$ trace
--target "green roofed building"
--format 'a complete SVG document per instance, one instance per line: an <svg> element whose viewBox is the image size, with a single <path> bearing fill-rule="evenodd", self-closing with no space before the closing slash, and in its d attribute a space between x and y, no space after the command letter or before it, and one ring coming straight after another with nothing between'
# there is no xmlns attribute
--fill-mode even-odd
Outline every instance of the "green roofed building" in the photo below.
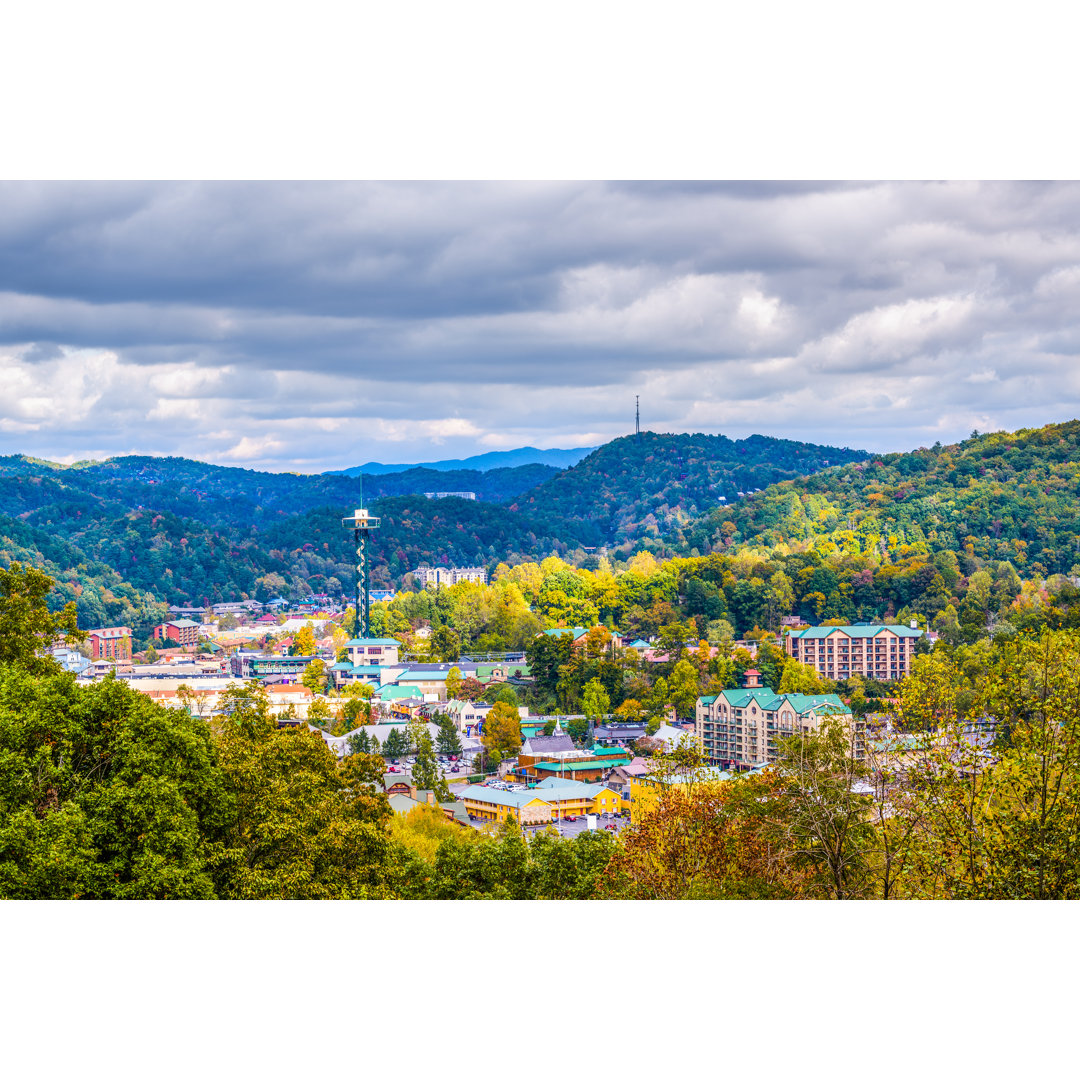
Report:
<svg viewBox="0 0 1080 1080"><path fill-rule="evenodd" d="M865 753L865 726L863 721L855 721L849 709L836 694L809 695L799 694L777 694L766 688L727 689L718 694L698 698L695 711L695 731L711 764L727 768L744 769L776 761L779 740L815 731L829 718L837 718L850 733L857 758Z"/></svg>
<svg viewBox="0 0 1080 1080"><path fill-rule="evenodd" d="M836 680L846 679L856 672L868 678L883 681L902 680L910 671L916 642L924 633L916 627L900 625L857 624L837 626L814 626L785 634L785 649L790 656L816 670L820 676Z"/></svg>

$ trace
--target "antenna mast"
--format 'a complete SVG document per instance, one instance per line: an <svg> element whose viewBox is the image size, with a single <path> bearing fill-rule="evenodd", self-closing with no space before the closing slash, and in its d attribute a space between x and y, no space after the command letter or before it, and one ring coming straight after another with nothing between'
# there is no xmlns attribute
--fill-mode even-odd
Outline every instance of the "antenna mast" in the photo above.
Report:
<svg viewBox="0 0 1080 1080"><path fill-rule="evenodd" d="M640 438L640 408L639 403L640 399L640 395L635 395L635 433L638 438Z"/></svg>

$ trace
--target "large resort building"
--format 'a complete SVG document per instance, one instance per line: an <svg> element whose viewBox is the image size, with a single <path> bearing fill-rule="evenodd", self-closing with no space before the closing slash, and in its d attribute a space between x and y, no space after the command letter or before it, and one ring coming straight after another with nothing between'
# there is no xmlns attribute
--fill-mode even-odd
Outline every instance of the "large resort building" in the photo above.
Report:
<svg viewBox="0 0 1080 1080"><path fill-rule="evenodd" d="M851 712L836 694L809 695L797 694L777 694L767 688L756 687L725 690L716 695L698 698L695 711L695 732L710 763L725 768L746 769L774 762L778 754L778 740L815 731L829 718L837 718L853 735L855 756L860 759L865 753L862 721L853 721Z"/></svg>
<svg viewBox="0 0 1080 1080"><path fill-rule="evenodd" d="M411 571L414 579L426 587L433 586L437 588L443 585L454 585L464 581L480 584L485 584L487 579L486 570L482 567L470 567L462 568L421 566Z"/></svg>
<svg viewBox="0 0 1080 1080"><path fill-rule="evenodd" d="M889 681L901 679L910 672L915 642L923 633L919 628L897 625L844 625L840 626L815 626L785 634L785 650L795 659L815 669L819 675L832 680L844 680L857 673L871 679Z"/></svg>

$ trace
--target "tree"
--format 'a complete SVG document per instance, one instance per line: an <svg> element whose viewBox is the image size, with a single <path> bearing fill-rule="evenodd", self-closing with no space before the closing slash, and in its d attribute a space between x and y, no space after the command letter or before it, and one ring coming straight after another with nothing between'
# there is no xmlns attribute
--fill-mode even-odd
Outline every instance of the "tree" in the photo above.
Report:
<svg viewBox="0 0 1080 1080"><path fill-rule="evenodd" d="M460 669L455 666L450 668L447 674L446 685L446 691L448 700L454 700L459 698L462 682L462 675Z"/></svg>
<svg viewBox="0 0 1080 1080"><path fill-rule="evenodd" d="M342 720L347 726L349 730L358 726L370 724L372 720L372 711L369 697L359 694L347 694L341 706L341 712Z"/></svg>
<svg viewBox="0 0 1080 1080"><path fill-rule="evenodd" d="M308 722L320 727L324 727L331 718L331 710L325 698L317 697L308 705L307 718Z"/></svg>
<svg viewBox="0 0 1080 1080"><path fill-rule="evenodd" d="M61 636L67 644L76 644L85 636L78 630L75 601L69 602L57 613L50 612L46 599L54 585L53 578L31 566L25 567L13 561L8 569L0 568L0 667L16 665L31 673L44 674L55 669L54 660L41 654Z"/></svg>
<svg viewBox="0 0 1080 1080"><path fill-rule="evenodd" d="M459 699L472 702L481 698L485 689L484 685L478 679L473 676L469 676L461 681L458 693Z"/></svg>
<svg viewBox="0 0 1080 1080"><path fill-rule="evenodd" d="M448 714L442 714L438 722L439 732L437 742L439 753L448 756L459 756L462 752L462 746L458 730L452 717Z"/></svg>
<svg viewBox="0 0 1080 1080"><path fill-rule="evenodd" d="M824 693L824 688L815 668L790 658L784 665L777 692L781 694L794 693L812 695Z"/></svg>
<svg viewBox="0 0 1080 1080"><path fill-rule="evenodd" d="M587 683L584 689L583 700L583 709L588 719L594 723L608 714L611 705L610 698L604 686L599 680L594 678Z"/></svg>
<svg viewBox="0 0 1080 1080"><path fill-rule="evenodd" d="M925 824L914 858L919 870L914 895L963 899L1076 899L1080 894L1080 652L1074 635L1067 632L1045 631L996 642L968 705L963 687L941 696L960 705L955 714L941 709L941 718L923 737L921 759L910 765L914 797ZM984 717L995 717L996 729L991 740Z"/></svg>
<svg viewBox="0 0 1080 1080"><path fill-rule="evenodd" d="M201 718L210 714L210 700L211 692L204 689L194 689L186 684L182 684L176 689L177 697L183 708L187 710L190 715Z"/></svg>
<svg viewBox="0 0 1080 1080"><path fill-rule="evenodd" d="M698 671L690 661L684 659L678 661L672 671L668 684L668 700L675 706L676 714L684 718L692 718L695 714L695 707L699 692Z"/></svg>
<svg viewBox="0 0 1080 1080"><path fill-rule="evenodd" d="M503 702L497 702L489 712L484 721L482 743L490 755L498 754L503 759L517 755L523 745L520 724L520 717L517 710Z"/></svg>
<svg viewBox="0 0 1080 1080"><path fill-rule="evenodd" d="M69 673L34 676L21 667L9 666L0 673L0 898L47 899L204 899L216 895L211 871L213 852L232 811L224 776L216 760L208 724L182 710L160 706L114 678L81 688Z"/></svg>
<svg viewBox="0 0 1080 1080"><path fill-rule="evenodd" d="M350 736L348 742L350 753L370 754L378 749L378 741L373 739L365 728L362 727Z"/></svg>
<svg viewBox="0 0 1080 1080"><path fill-rule="evenodd" d="M327 668L323 660L316 658L306 668L301 677L301 683L315 694L323 693L326 689L328 678Z"/></svg>
<svg viewBox="0 0 1080 1080"><path fill-rule="evenodd" d="M441 626L434 629L429 639L429 648L433 659L437 661L454 663L459 660L461 649L461 638L454 630L446 626Z"/></svg>
<svg viewBox="0 0 1080 1080"><path fill-rule="evenodd" d="M638 700L631 698L627 698L614 710L614 716L617 721L631 723L641 723L645 717L645 710Z"/></svg>
<svg viewBox="0 0 1080 1080"><path fill-rule="evenodd" d="M152 644L147 647L145 654L145 659L148 664L152 664L156 662L158 658L158 653Z"/></svg>
<svg viewBox="0 0 1080 1080"><path fill-rule="evenodd" d="M656 899L768 899L800 896L799 881L778 858L767 836L762 808L774 794L779 778L774 772L716 782L708 778L690 784L662 783L656 803L643 813L633 829L622 835L600 887L600 895L609 898Z"/></svg>
<svg viewBox="0 0 1080 1080"><path fill-rule="evenodd" d="M408 754L408 747L406 738L400 727L396 726L390 730L383 743L382 748L384 757L395 762Z"/></svg>
<svg viewBox="0 0 1080 1080"><path fill-rule="evenodd" d="M308 622L294 635L291 654L295 656L312 656L315 652L315 638L312 623Z"/></svg>
<svg viewBox="0 0 1080 1080"><path fill-rule="evenodd" d="M589 721L587 717L574 716L570 718L567 724L567 732L572 739L579 744L585 742L589 737Z"/></svg>
<svg viewBox="0 0 1080 1080"><path fill-rule="evenodd" d="M777 769L781 780L766 804L769 838L778 845L792 872L806 875L808 894L833 899L856 899L872 896L874 887L873 863L874 831L868 812L868 796L860 791L868 776L867 769L852 754L849 736L839 719L827 719L817 731L781 740Z"/></svg>
<svg viewBox="0 0 1080 1080"><path fill-rule="evenodd" d="M391 812L386 797L369 780L381 770L376 759L365 761L365 755L349 754L340 765L319 735L304 728L248 732L250 724L228 727L219 742L219 755L225 778L225 794L233 812L211 861L217 896L228 899L350 899L388 896L391 892L386 881L393 855L386 827Z"/></svg>
<svg viewBox="0 0 1080 1080"><path fill-rule="evenodd" d="M431 790L435 788L439 773L432 741L430 734L424 727L414 734L415 761L411 771L413 784L419 789L426 790Z"/></svg>

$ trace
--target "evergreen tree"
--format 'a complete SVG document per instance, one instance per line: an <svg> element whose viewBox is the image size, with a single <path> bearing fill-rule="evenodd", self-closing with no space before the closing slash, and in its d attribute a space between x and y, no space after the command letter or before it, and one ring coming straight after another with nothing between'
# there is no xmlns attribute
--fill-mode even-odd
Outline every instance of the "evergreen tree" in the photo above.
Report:
<svg viewBox="0 0 1080 1080"><path fill-rule="evenodd" d="M416 736L416 759L411 772L413 783L418 789L427 790L434 790L438 776L438 769L431 737L427 730L421 730Z"/></svg>
<svg viewBox="0 0 1080 1080"><path fill-rule="evenodd" d="M394 726L388 734L383 744L383 753L386 758L395 762L408 754L408 745L404 733L400 727Z"/></svg>
<svg viewBox="0 0 1080 1080"><path fill-rule="evenodd" d="M350 752L368 754L372 753L373 749L372 744L373 740L365 728L360 728L358 732L349 737L349 742Z"/></svg>
<svg viewBox="0 0 1080 1080"><path fill-rule="evenodd" d="M457 728L450 714L443 714L439 721L439 731L437 743L439 753L448 756L459 756L462 752L462 746Z"/></svg>

